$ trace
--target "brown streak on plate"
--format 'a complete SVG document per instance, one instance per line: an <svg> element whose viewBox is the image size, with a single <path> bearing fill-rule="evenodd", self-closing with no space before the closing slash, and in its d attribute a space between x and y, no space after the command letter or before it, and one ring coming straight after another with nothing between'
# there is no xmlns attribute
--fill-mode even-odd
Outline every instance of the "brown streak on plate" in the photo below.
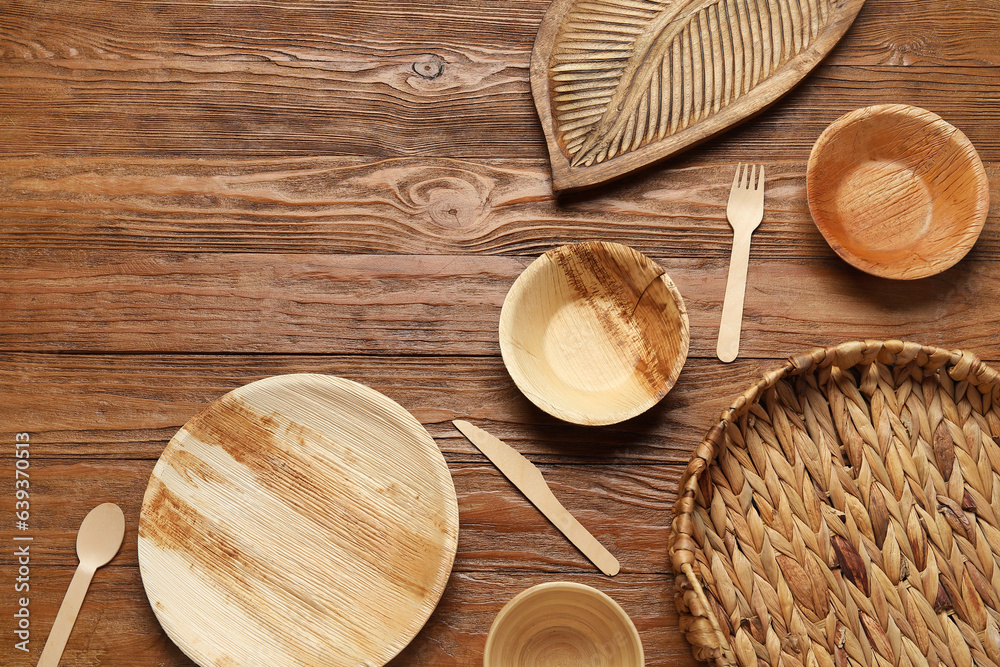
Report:
<svg viewBox="0 0 1000 667"><path fill-rule="evenodd" d="M191 484L197 484L197 479L217 484L230 484L229 480L215 470L208 464L185 450L177 448L170 459L170 465L188 480Z"/></svg>
<svg viewBox="0 0 1000 667"><path fill-rule="evenodd" d="M349 542L354 553L380 574L405 586L414 594L423 597L430 592L425 582L433 581L433 569L421 570L417 577L399 577L397 563L407 561L421 568L426 561L416 556L432 549L434 539L402 524L395 526L407 532L398 540L387 534L382 516L373 513L364 496L366 489L356 487L342 488L340 494L331 497L314 484L318 466L323 466L324 476L348 479L344 466L329 467L310 453L313 449L305 445L324 445L330 438L302 424L295 423L279 415L264 415L245 399L231 397L231 401L220 401L214 419L195 420L188 430L191 436L208 445L219 446L250 472L260 487L280 498L304 520L312 522L332 539ZM380 495L397 504L403 492L396 486L396 500L382 490ZM381 547L378 553L369 549L371 542Z"/></svg>
<svg viewBox="0 0 1000 667"><path fill-rule="evenodd" d="M448 467L436 445L419 423L400 406L365 386L329 376L303 374L268 378L230 392L187 423L171 441L153 472L144 502L139 539L140 569L155 613L173 640L199 665L252 664L263 654L273 666L312 664L384 664L401 650L424 624L444 590L454 560L458 530L457 502Z"/></svg>
<svg viewBox="0 0 1000 667"><path fill-rule="evenodd" d="M280 580L281 573L267 567L264 562L250 557L229 536L210 524L209 520L167 488L164 484L154 477L150 482L143 508L144 521L140 524L140 538L148 540L162 549L184 554L192 569L198 569L201 575L215 587L238 600L242 607L248 610L261 609L263 600L257 589L263 582ZM310 654L307 648L294 639L272 634L272 641L285 643L288 649L294 648L300 659L308 660ZM164 611L164 603L158 600L153 605L158 615ZM229 659L221 658L217 665L238 664ZM261 618L260 630L265 632L269 624ZM283 588L288 593L294 592Z"/></svg>

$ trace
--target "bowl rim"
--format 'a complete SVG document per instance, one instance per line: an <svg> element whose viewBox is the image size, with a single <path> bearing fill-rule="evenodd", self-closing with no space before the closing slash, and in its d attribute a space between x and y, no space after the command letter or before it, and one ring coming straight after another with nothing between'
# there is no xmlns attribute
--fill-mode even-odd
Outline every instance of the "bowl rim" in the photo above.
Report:
<svg viewBox="0 0 1000 667"><path fill-rule="evenodd" d="M811 149L806 170L807 199L811 217L827 243L842 259L863 272L884 278L910 280L928 277L949 269L965 257L978 240L988 216L990 204L989 179L981 158L971 140L959 129L932 111L908 104L894 103L872 105L849 111L835 120L822 131ZM898 268L893 265L869 260L852 252L838 242L841 237L826 223L818 202L818 191L826 191L829 187L820 187L816 182L820 153L838 138L839 134L847 127L875 116L903 116L913 119L922 120L926 126L933 126L948 131L951 151L963 156L976 179L976 208L963 228L975 233L962 238L945 252L933 254L919 262Z"/></svg>
<svg viewBox="0 0 1000 667"><path fill-rule="evenodd" d="M674 386L687 360L690 346L690 321L683 298L679 290L662 265L641 252L621 243L597 240L578 242L557 246L537 257L517 276L504 298L499 319L499 344L503 361L509 375L523 395L537 407L550 415L567 422L587 426L603 426L619 423L640 415L650 409L665 397ZM514 313L511 296L539 277L553 258L562 254L579 252L582 248L595 246L621 249L638 263L655 268L659 273L656 279L662 281L678 311L680 322L677 332L680 345L667 377L657 391L648 395L645 400L633 403L630 408L609 412L602 418L587 417L572 409L568 409L555 404L539 391L529 377L516 371L513 360L518 353L510 335Z"/></svg>
<svg viewBox="0 0 1000 667"><path fill-rule="evenodd" d="M488 632L484 652L483 667L508 667L503 665L494 665L490 660L490 653L496 638L496 633L510 615L528 599L560 590L596 599L624 625L627 637L638 651L639 664L644 664L645 656L641 638L631 618L617 602L603 591L582 583L563 581L551 581L532 586L520 592L505 604L494 619Z"/></svg>

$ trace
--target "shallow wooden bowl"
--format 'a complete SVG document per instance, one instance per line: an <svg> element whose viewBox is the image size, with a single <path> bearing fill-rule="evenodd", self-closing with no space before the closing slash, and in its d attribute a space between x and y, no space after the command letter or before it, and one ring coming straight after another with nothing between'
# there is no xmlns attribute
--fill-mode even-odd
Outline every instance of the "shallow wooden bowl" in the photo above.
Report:
<svg viewBox="0 0 1000 667"><path fill-rule="evenodd" d="M619 422L644 412L665 396L675 382L686 359L689 343L689 323L682 297L662 267L640 253L622 245L603 242L589 242L560 247L541 256L521 274L508 293L501 312L499 337L504 363L517 386L537 407L563 420L583 425L605 425Z"/></svg>
<svg viewBox="0 0 1000 667"><path fill-rule="evenodd" d="M640 637L632 621L617 603L604 593L586 585L564 582L550 582L527 589L508 602L496 617L488 635L484 658L484 667L556 667L566 665L587 665L593 667L641 667L644 663L644 655Z"/></svg>
<svg viewBox="0 0 1000 667"><path fill-rule="evenodd" d="M813 218L828 243L846 261L869 274L898 279L916 279L936 274L954 265L973 247L981 231L989 209L989 187L984 167L969 139L959 130L929 111L906 105L881 105L856 110L838 119L821 134L810 155L807 172L808 201Z"/></svg>

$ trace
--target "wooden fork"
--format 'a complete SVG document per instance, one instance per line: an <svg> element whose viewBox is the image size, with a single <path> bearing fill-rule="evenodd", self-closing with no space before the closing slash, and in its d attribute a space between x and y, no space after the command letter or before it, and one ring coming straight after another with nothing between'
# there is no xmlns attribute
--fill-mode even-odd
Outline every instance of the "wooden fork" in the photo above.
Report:
<svg viewBox="0 0 1000 667"><path fill-rule="evenodd" d="M734 177L727 209L727 217L734 233L730 265L717 346L717 357L724 362L732 362L738 355L742 322L751 235L761 222L763 217L764 187L764 167L740 164Z"/></svg>

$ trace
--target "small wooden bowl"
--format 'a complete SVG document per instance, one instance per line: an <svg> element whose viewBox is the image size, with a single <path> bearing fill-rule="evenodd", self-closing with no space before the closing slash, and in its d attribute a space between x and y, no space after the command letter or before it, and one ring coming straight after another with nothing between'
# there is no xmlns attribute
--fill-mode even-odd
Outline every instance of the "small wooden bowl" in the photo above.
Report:
<svg viewBox="0 0 1000 667"><path fill-rule="evenodd" d="M685 362L689 344L689 322L681 295L662 267L633 249L615 243L589 242L560 247L538 258L518 277L505 299L500 317L499 338L504 363L517 386L537 407L565 421L587 425L604 425L620 422L642 413L662 399L673 386Z"/></svg>
<svg viewBox="0 0 1000 667"><path fill-rule="evenodd" d="M896 279L917 279L938 273L956 264L973 247L984 225L989 206L989 185L985 169L971 142L961 131L929 111L906 105L881 105L856 110L838 119L823 132L812 149L807 168L808 201L815 223L832 248L846 261L869 274Z"/></svg>
<svg viewBox="0 0 1000 667"><path fill-rule="evenodd" d="M495 619L488 634L483 664L487 667L555 667L565 665L588 665L594 667L641 667L644 663L644 654L640 637L632 621L617 603L604 593L586 585L564 582L551 582L532 587L522 592L505 605Z"/></svg>

